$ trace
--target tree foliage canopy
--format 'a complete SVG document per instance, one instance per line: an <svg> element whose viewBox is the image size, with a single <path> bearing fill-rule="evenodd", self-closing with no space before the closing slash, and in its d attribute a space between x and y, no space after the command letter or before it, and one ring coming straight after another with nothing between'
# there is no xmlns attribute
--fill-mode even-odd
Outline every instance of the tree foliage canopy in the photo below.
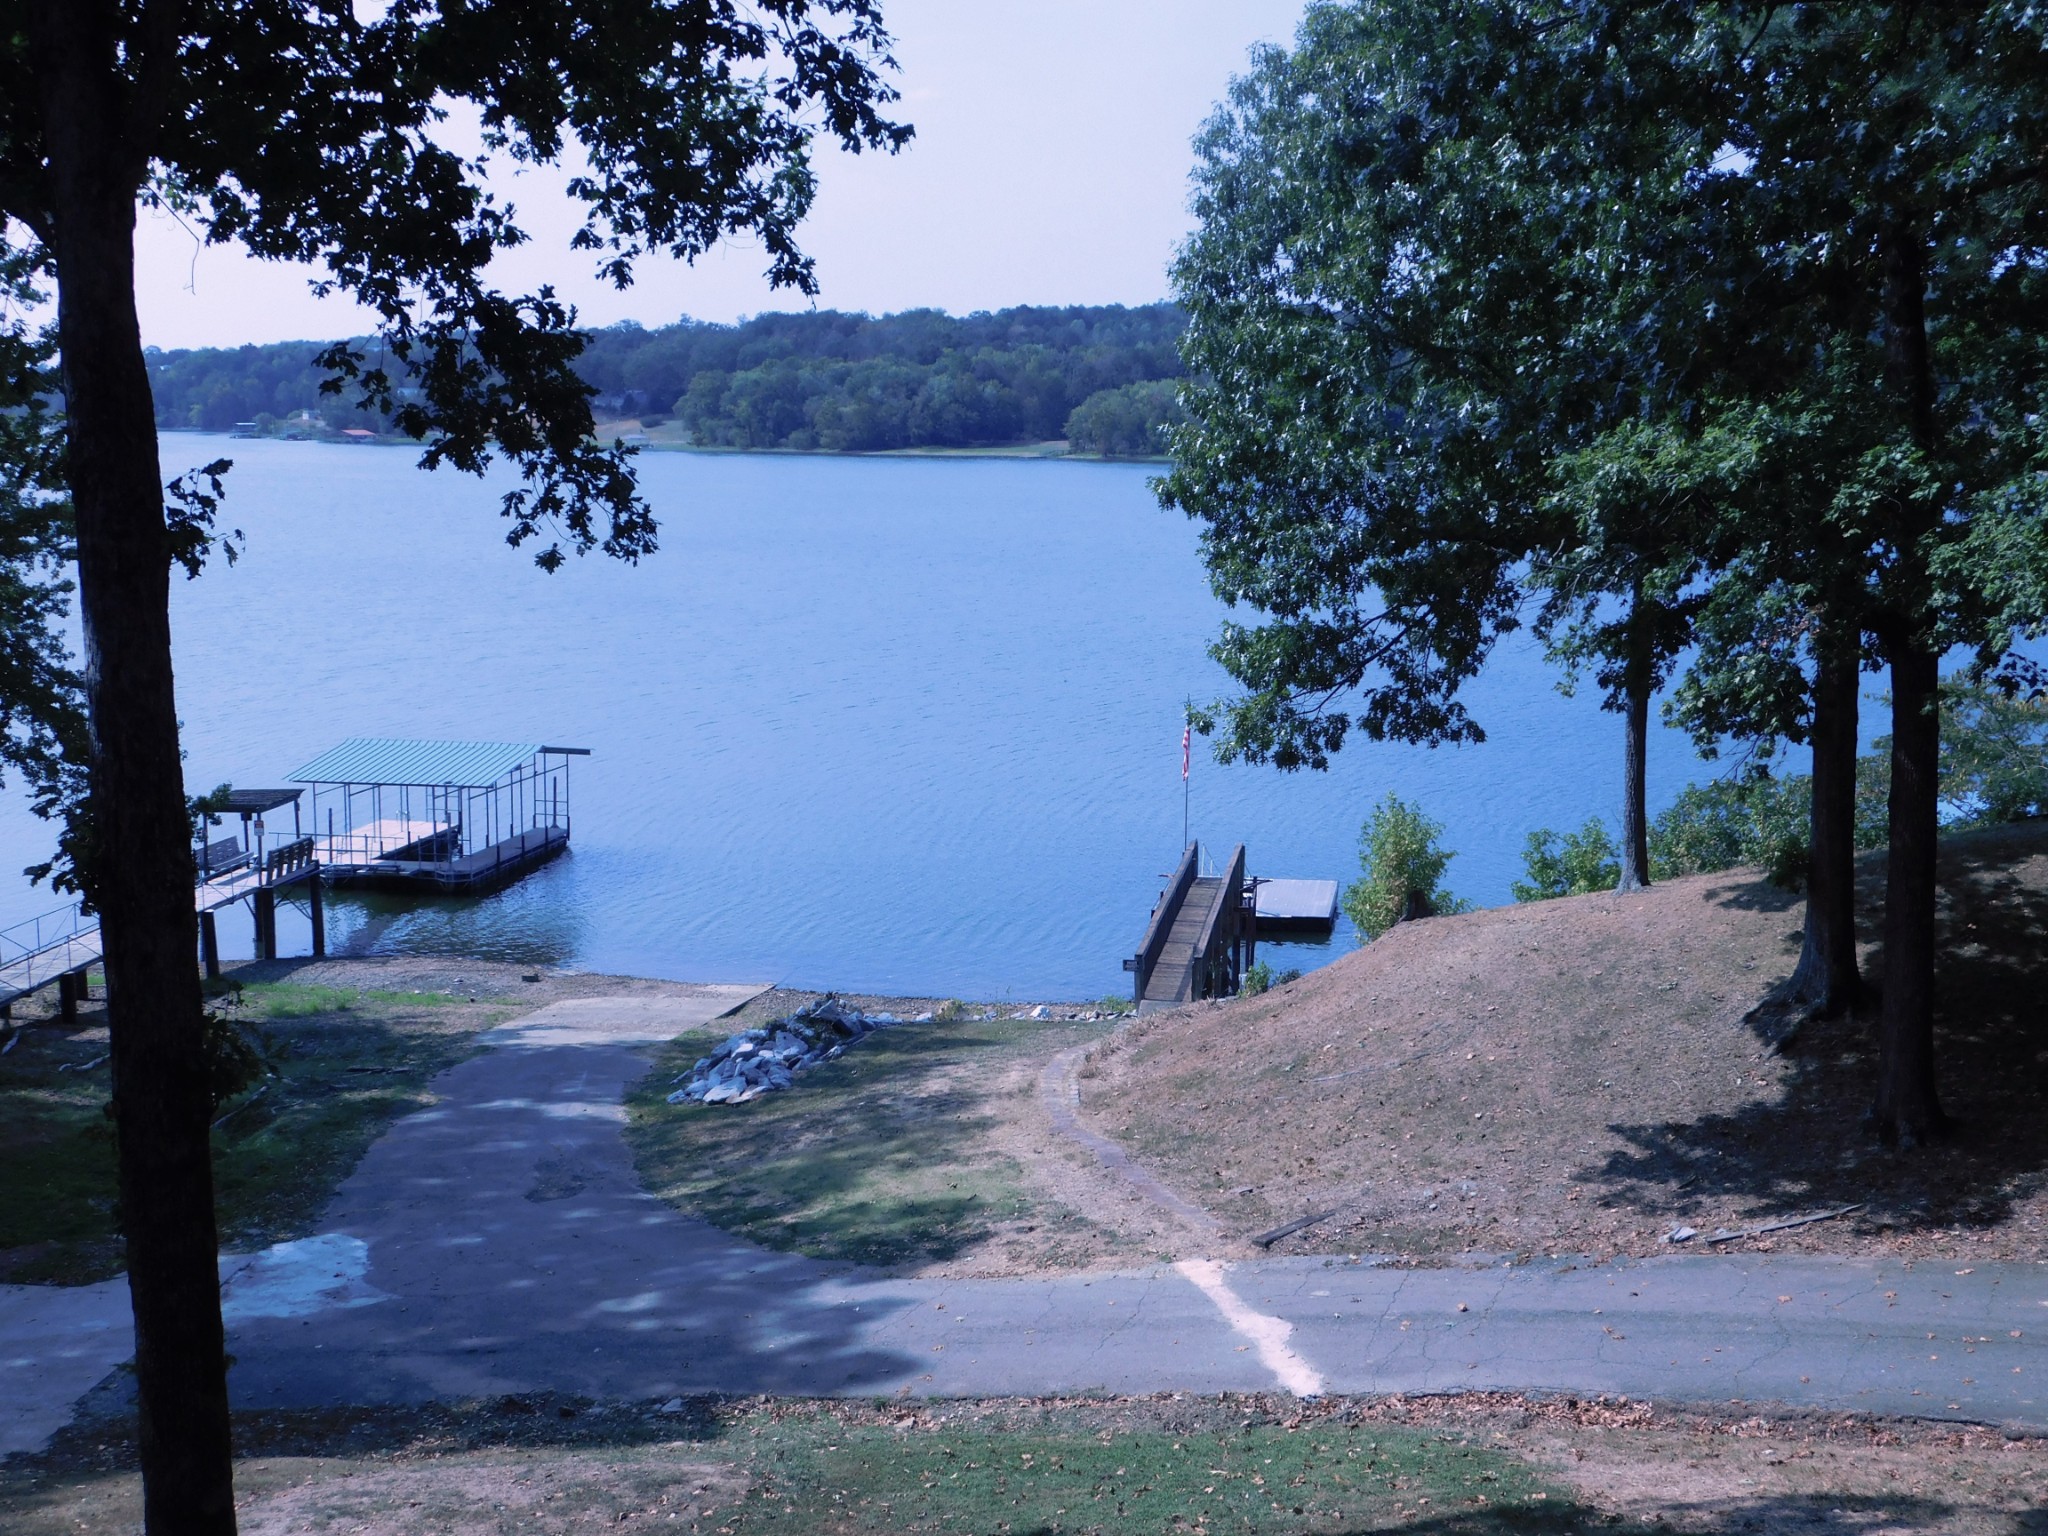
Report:
<svg viewBox="0 0 2048 1536"><path fill-rule="evenodd" d="M586 209L574 242L621 288L649 253L692 261L723 236L747 235L765 250L771 283L815 292L814 268L794 236L816 193L810 151L820 133L850 149L898 149L911 130L889 120L888 41L874 0L615 0L597 9L538 0L396 0L377 8L271 0L175 4L128 0L105 6L114 18L115 120L133 184L219 240L322 269L321 289L345 292L380 316L375 346L338 342L317 355L330 387L426 444L424 463L480 472L495 453L514 461L527 483L504 499L513 543L541 539L540 563L558 565L564 545L632 558L654 546L654 525L618 450L593 443L586 387L573 366L586 341L552 288L510 296L491 284L490 260L528 237L484 181L489 165L577 162L568 190ZM0 51L0 207L41 239L56 217L30 29L18 14ZM483 154L469 159L440 141L443 125L459 110L481 123Z"/></svg>

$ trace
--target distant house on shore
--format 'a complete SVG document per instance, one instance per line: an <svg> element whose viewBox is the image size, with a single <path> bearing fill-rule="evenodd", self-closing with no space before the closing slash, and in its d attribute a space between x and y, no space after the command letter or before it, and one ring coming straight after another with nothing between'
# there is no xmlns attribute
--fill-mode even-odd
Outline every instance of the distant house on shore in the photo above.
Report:
<svg viewBox="0 0 2048 1536"><path fill-rule="evenodd" d="M358 428L342 429L341 435L345 440L364 443L374 442L377 436L376 432L366 429Z"/></svg>

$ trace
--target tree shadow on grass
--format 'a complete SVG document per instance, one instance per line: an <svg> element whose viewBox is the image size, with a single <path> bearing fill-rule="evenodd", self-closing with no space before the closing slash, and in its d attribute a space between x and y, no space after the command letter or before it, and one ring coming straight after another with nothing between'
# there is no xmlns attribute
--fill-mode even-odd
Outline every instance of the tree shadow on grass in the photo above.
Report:
<svg viewBox="0 0 2048 1536"><path fill-rule="evenodd" d="M2048 856L2048 824L2036 822L1964 833L1943 840L1935 1050L1942 1098L1956 1125L1946 1142L1901 1153L1880 1148L1864 1122L1875 1089L1876 1045L1873 1014L1807 1023L1785 1050L1795 1074L1780 1098L1684 1123L1612 1124L1629 1146L1582 1176L1605 1185L1605 1201L1679 1220L1697 1211L1704 1196L1737 1196L1758 1220L1801 1213L1836 1204L1860 1203L1859 1228L1908 1232L1995 1226L2048 1181L2048 964L2048 886L2040 862ZM1880 931L1883 865L1880 857L1859 866L1859 928L1866 936ZM1729 906L1767 901L1761 882L1722 894ZM1866 956L1866 976L1879 977L1882 961Z"/></svg>

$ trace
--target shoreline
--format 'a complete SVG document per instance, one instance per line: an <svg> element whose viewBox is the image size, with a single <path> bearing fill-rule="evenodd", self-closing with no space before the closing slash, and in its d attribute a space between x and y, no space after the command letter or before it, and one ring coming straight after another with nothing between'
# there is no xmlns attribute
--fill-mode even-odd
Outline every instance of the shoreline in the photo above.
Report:
<svg viewBox="0 0 2048 1536"><path fill-rule="evenodd" d="M648 452L722 456L855 459L860 460L916 459L1000 460L1110 466L1124 465L1163 466L1172 463L1169 456L1119 457L1048 450L1051 444L1004 444L962 448L916 447L881 450L757 448L710 446L669 442L649 441L628 445ZM381 436L363 441L236 434L200 428L157 427L159 435L173 434L218 437L239 441L370 448L412 448L422 446L415 440L399 436Z"/></svg>

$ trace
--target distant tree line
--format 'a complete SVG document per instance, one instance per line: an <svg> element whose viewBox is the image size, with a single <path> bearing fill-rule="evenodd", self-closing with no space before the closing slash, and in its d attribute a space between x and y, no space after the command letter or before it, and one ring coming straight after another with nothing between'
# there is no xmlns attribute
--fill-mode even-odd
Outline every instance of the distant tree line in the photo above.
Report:
<svg viewBox="0 0 2048 1536"><path fill-rule="evenodd" d="M1077 452L1139 458L1164 452L1164 430L1179 420L1175 381L1183 371L1177 348L1185 317L1176 305L1023 308L955 317L930 309L879 317L830 311L765 314L731 326L686 320L654 330L628 323L589 333L576 371L595 392L599 417L636 418L652 426L677 418L695 444L711 447L845 451L996 446L1069 439ZM321 394L317 342L149 353L158 425L224 431L249 422L264 430L334 430L377 425L347 397Z"/></svg>

